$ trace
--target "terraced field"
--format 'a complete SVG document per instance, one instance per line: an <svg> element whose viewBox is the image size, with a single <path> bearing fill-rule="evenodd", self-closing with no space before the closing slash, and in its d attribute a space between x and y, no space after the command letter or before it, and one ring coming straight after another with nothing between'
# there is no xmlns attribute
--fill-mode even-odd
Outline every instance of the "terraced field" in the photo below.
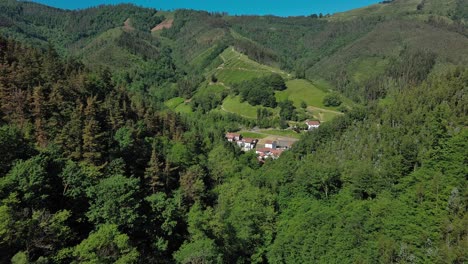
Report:
<svg viewBox="0 0 468 264"><path fill-rule="evenodd" d="M167 107L173 110L178 113L192 113L192 109L189 103L185 102L185 99L180 97L176 97L169 100L164 103Z"/></svg>
<svg viewBox="0 0 468 264"><path fill-rule="evenodd" d="M254 78L263 76L274 73L280 74L285 79L291 78L291 75L279 69L265 65L259 63L252 60L245 55L237 52L234 48L230 47L220 54L220 58L222 59L222 64L208 73L207 75L211 75L214 74L218 79L220 81L227 84L231 84Z"/></svg>

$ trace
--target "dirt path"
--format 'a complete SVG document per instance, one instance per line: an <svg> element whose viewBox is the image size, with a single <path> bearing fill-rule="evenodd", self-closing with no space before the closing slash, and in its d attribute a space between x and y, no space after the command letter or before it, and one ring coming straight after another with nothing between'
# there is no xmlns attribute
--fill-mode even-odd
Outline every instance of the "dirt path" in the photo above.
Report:
<svg viewBox="0 0 468 264"><path fill-rule="evenodd" d="M132 27L130 18L127 18L124 22L124 24L123 29L128 32L129 31L133 31L134 29L134 27Z"/></svg>
<svg viewBox="0 0 468 264"><path fill-rule="evenodd" d="M256 72L270 72L279 74L283 74L289 76L291 76L291 74L284 72L284 71L266 68L262 68L267 66L265 65L259 64L264 67L259 67L259 69L251 69L239 67L229 67L225 69L231 69L247 71ZM221 54L219 55L222 60L224 62L216 68L218 69L224 69L225 67L225 63L229 61ZM239 53L240 54L235 58L230 59L232 60L237 59L241 61L249 63L249 62L244 59L242 55L246 56L248 58L246 54ZM230 51L237 53L238 53L232 46Z"/></svg>
<svg viewBox="0 0 468 264"><path fill-rule="evenodd" d="M307 109L310 109L312 111L316 111L325 112L341 115L345 114L344 113L337 111L325 109L317 107L312 106L308 106Z"/></svg>
<svg viewBox="0 0 468 264"><path fill-rule="evenodd" d="M151 28L151 32L154 32L159 31L163 29L168 29L172 27L174 20L175 19L167 19L165 20L156 26L152 29Z"/></svg>
<svg viewBox="0 0 468 264"><path fill-rule="evenodd" d="M213 84L217 84L220 85L226 88L227 89L231 89L231 87L222 82L217 81L219 82Z"/></svg>

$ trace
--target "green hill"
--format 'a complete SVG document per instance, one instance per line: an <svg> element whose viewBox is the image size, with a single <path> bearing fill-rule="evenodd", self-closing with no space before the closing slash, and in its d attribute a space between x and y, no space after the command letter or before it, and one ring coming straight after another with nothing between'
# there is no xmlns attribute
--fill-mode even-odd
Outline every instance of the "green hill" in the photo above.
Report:
<svg viewBox="0 0 468 264"><path fill-rule="evenodd" d="M303 102L311 109L304 112L305 116L323 121L331 120L333 117L341 114L336 107L327 107L323 105L324 97L331 92L328 84L320 89L307 80L293 79L292 75L272 66L265 65L254 61L247 56L235 50L235 47L227 47L219 56L221 64L204 74L209 78L216 78L218 83L210 83L206 85L202 85L194 95L195 100L199 102L204 98L216 97L216 94L227 93L231 93L232 86L252 79L270 76L272 74L279 74L282 78L286 80L286 90L275 92L277 102L291 100L296 108L300 109ZM239 97L231 94L231 96L226 97L220 106L221 110L248 118L253 119L257 119L257 110L262 109L262 105L253 106ZM274 116L278 117L279 111L279 107L272 108L266 107L271 110ZM202 53L199 58L212 51L209 48L206 52ZM348 99L346 105L350 106Z"/></svg>
<svg viewBox="0 0 468 264"><path fill-rule="evenodd" d="M218 67L211 71L207 73L208 76L213 75L217 77L219 81L228 84L232 84L258 77L262 77L274 73L280 74L284 78L286 79L291 77L291 74L288 74L281 70L270 66L264 65L254 61L245 55L241 53L236 51L233 47L229 47L220 54L219 56L222 62Z"/></svg>
<svg viewBox="0 0 468 264"><path fill-rule="evenodd" d="M46 7L38 4L8 0L1 3L0 32L8 36L43 45L49 41L59 48L62 54L77 56L91 66L105 66L119 71L128 67L128 62L159 60L159 53L166 53L179 73L184 75L201 74L207 77L214 72L224 82L236 82L260 76L267 71L288 72L295 76L313 81L319 79L326 80L336 90L357 102L363 103L385 97L386 93L400 82L420 82L411 76L405 76L401 73L391 72L391 68L402 66L394 64L417 51L425 52L432 60L407 62L417 68L427 68L425 75L468 63L466 56L458 56L467 52L467 1L459 0L442 1L436 0L395 0L321 18L316 16L283 18L271 16L230 16L199 11L179 10L169 13L127 5L105 6L73 12ZM172 26L150 35L148 31L167 17L173 20ZM133 32L122 30L125 21L130 21ZM232 54L228 47L247 56ZM91 20L94 15L105 18L98 21ZM427 63L424 65L413 65L416 63ZM117 28L123 31L119 35Z"/></svg>
<svg viewBox="0 0 468 264"><path fill-rule="evenodd" d="M467 0L387 0L377 5L330 16L312 14L304 17L238 16L189 10L162 12L129 5L103 6L82 10L66 11L24 1L1 0L0 13L0 263L380 263L384 264L437 263L466 263L468 259L468 168L468 99ZM238 133L245 137L243 150L225 134ZM319 128L306 131L305 119L322 120ZM274 141L286 149L265 147ZM253 150L247 151L255 139L261 139ZM156 33L150 30L165 21Z"/></svg>

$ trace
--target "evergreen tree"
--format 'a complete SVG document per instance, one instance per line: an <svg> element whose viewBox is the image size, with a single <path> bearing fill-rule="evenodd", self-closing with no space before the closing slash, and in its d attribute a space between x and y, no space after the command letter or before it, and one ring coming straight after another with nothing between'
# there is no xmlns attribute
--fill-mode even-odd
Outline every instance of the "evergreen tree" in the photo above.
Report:
<svg viewBox="0 0 468 264"><path fill-rule="evenodd" d="M157 146L154 142L152 146L151 156L150 160L149 160L147 168L146 168L144 176L146 181L150 188L152 192L152 193L156 193L157 191L161 191L161 189L164 185L163 176L163 172L161 168L161 166L163 163L159 161L159 158L156 150Z"/></svg>
<svg viewBox="0 0 468 264"><path fill-rule="evenodd" d="M34 119L35 130L36 140L39 146L43 148L47 145L47 141L46 126L47 123L46 118L46 109L44 109L46 106L43 88L40 86L34 88L33 93L33 106L32 115Z"/></svg>
<svg viewBox="0 0 468 264"><path fill-rule="evenodd" d="M85 120L82 134L83 136L83 158L87 161L93 164L97 165L101 162L103 157L104 143L103 138L104 134L102 130L98 115L98 102L96 101L96 97L89 97L87 100L87 104L84 113Z"/></svg>

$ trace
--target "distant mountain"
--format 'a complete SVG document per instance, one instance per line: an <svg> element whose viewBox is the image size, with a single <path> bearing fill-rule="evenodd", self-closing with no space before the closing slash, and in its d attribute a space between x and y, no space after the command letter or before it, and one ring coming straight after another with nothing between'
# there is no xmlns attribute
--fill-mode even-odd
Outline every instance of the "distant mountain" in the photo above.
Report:
<svg viewBox="0 0 468 264"><path fill-rule="evenodd" d="M169 57L181 72L203 72L221 53L225 47L230 46L259 62L278 67L310 80L326 80L337 90L357 101L364 102L385 96L389 82L411 81L418 82L434 71L442 71L448 67L468 64L468 53L467 2L462 0L443 1L437 0L395 0L322 18L318 16L280 18L272 16L234 16L187 10L178 10L172 13L128 5L103 6L77 11L66 11L33 3L9 0L0 2L0 33L35 45L44 46L49 42L62 53L80 58L91 67L106 66L116 70L128 70L136 65L159 59L162 50L170 51ZM404 64L408 67L424 68L419 77L405 76L400 72L390 72L397 64Z"/></svg>

